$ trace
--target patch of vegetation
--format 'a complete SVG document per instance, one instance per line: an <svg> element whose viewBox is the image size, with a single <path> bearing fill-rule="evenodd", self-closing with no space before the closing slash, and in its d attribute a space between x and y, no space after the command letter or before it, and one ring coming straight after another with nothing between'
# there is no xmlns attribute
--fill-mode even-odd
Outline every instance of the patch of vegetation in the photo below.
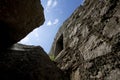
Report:
<svg viewBox="0 0 120 80"><path fill-rule="evenodd" d="M55 56L53 55L49 55L50 58L53 62L55 60Z"/></svg>

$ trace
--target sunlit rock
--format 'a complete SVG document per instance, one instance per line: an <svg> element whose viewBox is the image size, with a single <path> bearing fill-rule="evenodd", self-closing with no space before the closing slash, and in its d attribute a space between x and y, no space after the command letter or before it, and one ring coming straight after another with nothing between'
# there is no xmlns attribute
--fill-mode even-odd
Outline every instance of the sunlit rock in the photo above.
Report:
<svg viewBox="0 0 120 80"><path fill-rule="evenodd" d="M49 55L53 55L55 56L55 60L58 65L57 66L66 73L70 80L118 80L120 79L119 74L120 76L120 0L85 0L84 4L76 9L72 15L66 20L60 28L56 36L54 41ZM61 37L62 35L62 39Z"/></svg>

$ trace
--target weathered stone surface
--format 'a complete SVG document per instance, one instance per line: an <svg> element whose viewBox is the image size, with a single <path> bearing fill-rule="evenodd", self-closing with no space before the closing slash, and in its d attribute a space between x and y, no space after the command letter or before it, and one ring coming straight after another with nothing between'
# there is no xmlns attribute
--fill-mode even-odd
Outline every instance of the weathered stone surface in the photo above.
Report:
<svg viewBox="0 0 120 80"><path fill-rule="evenodd" d="M44 20L44 17L43 8L41 4L40 0L22 0L24 1L18 0L0 0L0 48L2 48L10 46L12 44L17 42L23 38L30 32L37 27L38 27L43 24Z"/></svg>
<svg viewBox="0 0 120 80"><path fill-rule="evenodd" d="M59 30L54 41L51 49L50 54L54 54L56 58L56 61L58 65L58 67L69 75L70 80L119 80L120 70L120 37L120 0L85 0L84 4L75 10L75 11L70 17L70 18L65 21Z"/></svg>
<svg viewBox="0 0 120 80"><path fill-rule="evenodd" d="M28 46L20 44L15 44L11 49L4 51L0 52L0 80L64 80L62 76L63 74L59 68L57 68L55 64L50 60L48 56L41 47L37 46Z"/></svg>
<svg viewBox="0 0 120 80"><path fill-rule="evenodd" d="M81 53L77 50L73 50L73 49L69 47L59 53L57 57L56 56L55 60L58 64L59 62L58 67L60 67L61 70L67 70L71 68L72 69L76 69L76 65L80 65L83 61L83 58L81 54L78 53Z"/></svg>

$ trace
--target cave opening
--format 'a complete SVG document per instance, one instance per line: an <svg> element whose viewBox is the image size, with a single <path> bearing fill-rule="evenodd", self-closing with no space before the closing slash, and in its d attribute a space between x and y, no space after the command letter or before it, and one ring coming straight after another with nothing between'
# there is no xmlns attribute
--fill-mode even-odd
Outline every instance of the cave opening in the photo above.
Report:
<svg viewBox="0 0 120 80"><path fill-rule="evenodd" d="M56 57L63 49L63 33L58 39L56 43L55 52L54 56Z"/></svg>

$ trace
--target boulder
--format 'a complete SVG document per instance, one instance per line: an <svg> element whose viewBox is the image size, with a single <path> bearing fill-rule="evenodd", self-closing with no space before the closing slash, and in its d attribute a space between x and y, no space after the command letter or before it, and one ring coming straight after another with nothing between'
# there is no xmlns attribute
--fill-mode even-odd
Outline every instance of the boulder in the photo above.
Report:
<svg viewBox="0 0 120 80"><path fill-rule="evenodd" d="M0 80L64 80L63 78L63 74L61 70L56 66L54 62L51 61L49 57L40 46L30 46L19 44L15 44L14 46L9 49L5 51L1 51L0 54Z"/></svg>
<svg viewBox="0 0 120 80"><path fill-rule="evenodd" d="M38 27L43 24L45 20L44 17L43 8L41 4L40 0L26 0L22 1L20 0L0 0L0 49L5 48L12 45L13 44L17 42L23 38L34 29Z"/></svg>

